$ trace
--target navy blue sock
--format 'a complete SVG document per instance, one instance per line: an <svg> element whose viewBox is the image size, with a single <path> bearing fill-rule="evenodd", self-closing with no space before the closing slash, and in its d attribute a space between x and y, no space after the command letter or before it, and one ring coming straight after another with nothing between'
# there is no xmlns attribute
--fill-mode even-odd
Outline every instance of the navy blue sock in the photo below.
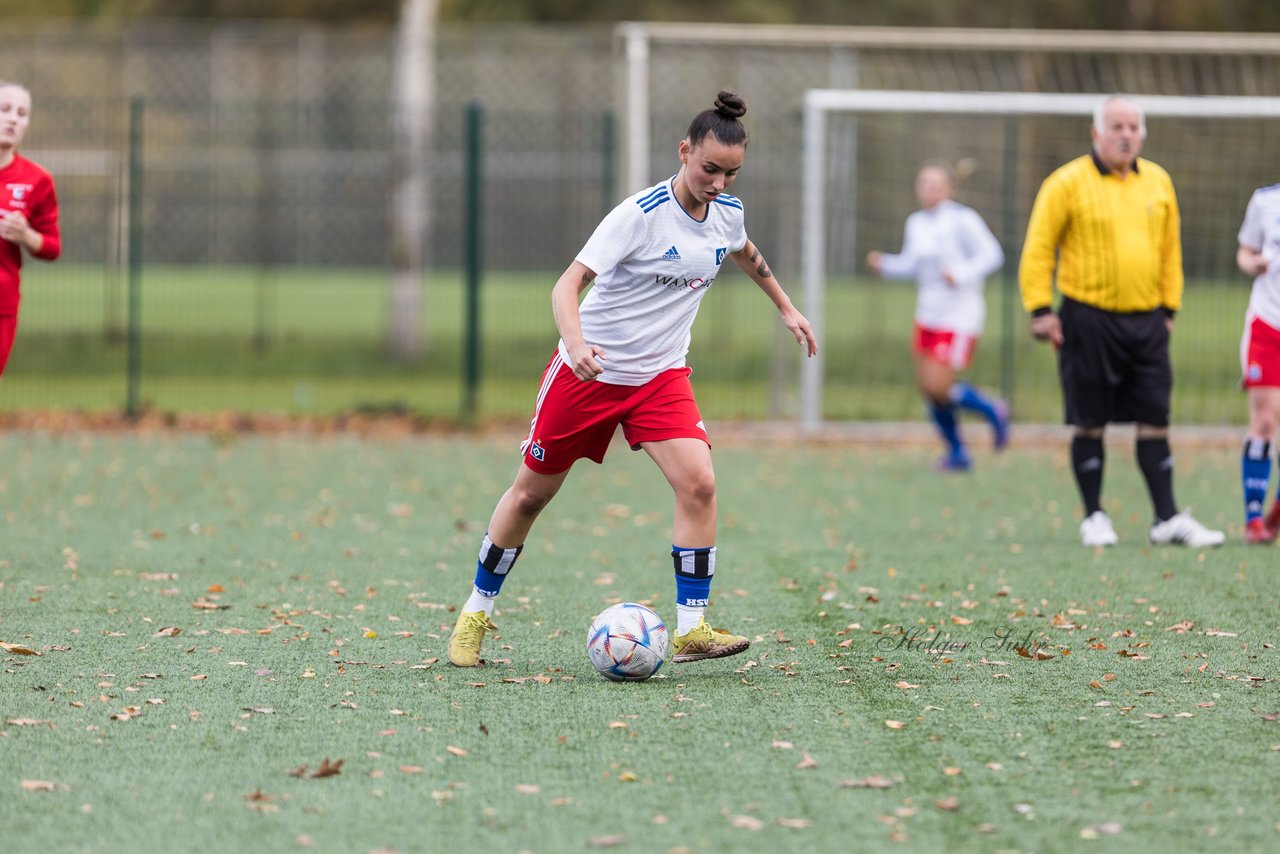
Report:
<svg viewBox="0 0 1280 854"><path fill-rule="evenodd" d="M1105 461L1105 447L1102 439L1077 435L1072 438L1071 449L1072 468L1080 492L1086 518L1101 509L1100 499Z"/></svg>
<svg viewBox="0 0 1280 854"><path fill-rule="evenodd" d="M507 576L523 549L523 545L512 548L505 548L495 545L486 532L480 548L474 584L477 591L490 598L497 596Z"/></svg>
<svg viewBox="0 0 1280 854"><path fill-rule="evenodd" d="M1243 445L1241 474L1245 507L1246 523L1263 515L1271 471L1270 443L1264 439L1248 438Z"/></svg>
<svg viewBox="0 0 1280 854"><path fill-rule="evenodd" d="M940 405L930 400L928 404L930 414L948 448L950 456L954 459L965 457L964 445L960 435L953 405Z"/></svg>
<svg viewBox="0 0 1280 854"><path fill-rule="evenodd" d="M1136 454L1138 463L1148 487L1157 521L1165 521L1177 514L1176 504L1173 492L1173 459L1167 438L1144 438L1136 440Z"/></svg>

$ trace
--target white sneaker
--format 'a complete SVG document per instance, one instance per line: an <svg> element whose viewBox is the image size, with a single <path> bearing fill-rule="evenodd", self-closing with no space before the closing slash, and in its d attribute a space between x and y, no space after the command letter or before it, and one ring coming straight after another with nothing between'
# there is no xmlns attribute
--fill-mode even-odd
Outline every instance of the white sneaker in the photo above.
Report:
<svg viewBox="0 0 1280 854"><path fill-rule="evenodd" d="M1084 519L1080 526L1081 543L1087 547L1104 547L1113 545L1118 542L1118 537L1108 515L1100 509Z"/></svg>
<svg viewBox="0 0 1280 854"><path fill-rule="evenodd" d="M1196 548L1216 547L1224 544L1225 534L1221 531L1208 529L1191 516L1188 511L1184 511L1164 521L1152 526L1149 533L1149 541L1154 544L1173 544L1184 545Z"/></svg>

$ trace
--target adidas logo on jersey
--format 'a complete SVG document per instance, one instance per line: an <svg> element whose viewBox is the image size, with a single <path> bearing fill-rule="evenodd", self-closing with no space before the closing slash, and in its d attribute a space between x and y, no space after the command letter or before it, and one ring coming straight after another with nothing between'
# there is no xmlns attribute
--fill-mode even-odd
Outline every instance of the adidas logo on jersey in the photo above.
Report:
<svg viewBox="0 0 1280 854"><path fill-rule="evenodd" d="M673 261L678 261L682 259L677 249L673 244L662 256L662 260Z"/></svg>

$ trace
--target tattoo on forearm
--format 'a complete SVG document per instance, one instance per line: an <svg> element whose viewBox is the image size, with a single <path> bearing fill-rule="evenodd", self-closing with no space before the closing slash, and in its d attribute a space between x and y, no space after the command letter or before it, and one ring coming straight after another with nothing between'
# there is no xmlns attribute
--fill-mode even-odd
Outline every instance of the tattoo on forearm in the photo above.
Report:
<svg viewBox="0 0 1280 854"><path fill-rule="evenodd" d="M758 249L753 248L753 252L749 260L752 263L757 263L756 272L761 278L771 278L772 274Z"/></svg>

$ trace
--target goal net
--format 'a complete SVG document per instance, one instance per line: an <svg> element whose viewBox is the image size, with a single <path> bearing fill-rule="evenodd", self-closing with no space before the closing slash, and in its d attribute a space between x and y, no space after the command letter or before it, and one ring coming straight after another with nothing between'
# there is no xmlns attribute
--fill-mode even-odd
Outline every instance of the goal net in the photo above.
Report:
<svg viewBox="0 0 1280 854"><path fill-rule="evenodd" d="M987 281L987 323L970 377L1009 396L1019 421L1058 421L1061 412L1052 351L1030 340L1017 289L1016 271L1027 218L1041 181L1057 166L1090 150L1089 129L1100 95L813 89L804 95L800 230L803 306L822 344L818 358L802 361L799 414L802 427L813 430L829 420L893 418L916 407L909 346L915 293L914 282L884 281L868 274L864 261L868 250L900 251L905 217L915 209L913 178L921 163L932 158L963 164L973 173L960 186L956 199L978 210L1003 246L1006 267ZM1175 416L1181 423L1238 423L1245 411L1238 390L1238 346L1250 281L1235 269L1236 235L1252 190L1280 181L1273 156L1279 137L1280 97L1133 96L1146 113L1148 134L1143 155L1170 171L1180 201L1186 290L1172 345L1175 376Z"/></svg>

